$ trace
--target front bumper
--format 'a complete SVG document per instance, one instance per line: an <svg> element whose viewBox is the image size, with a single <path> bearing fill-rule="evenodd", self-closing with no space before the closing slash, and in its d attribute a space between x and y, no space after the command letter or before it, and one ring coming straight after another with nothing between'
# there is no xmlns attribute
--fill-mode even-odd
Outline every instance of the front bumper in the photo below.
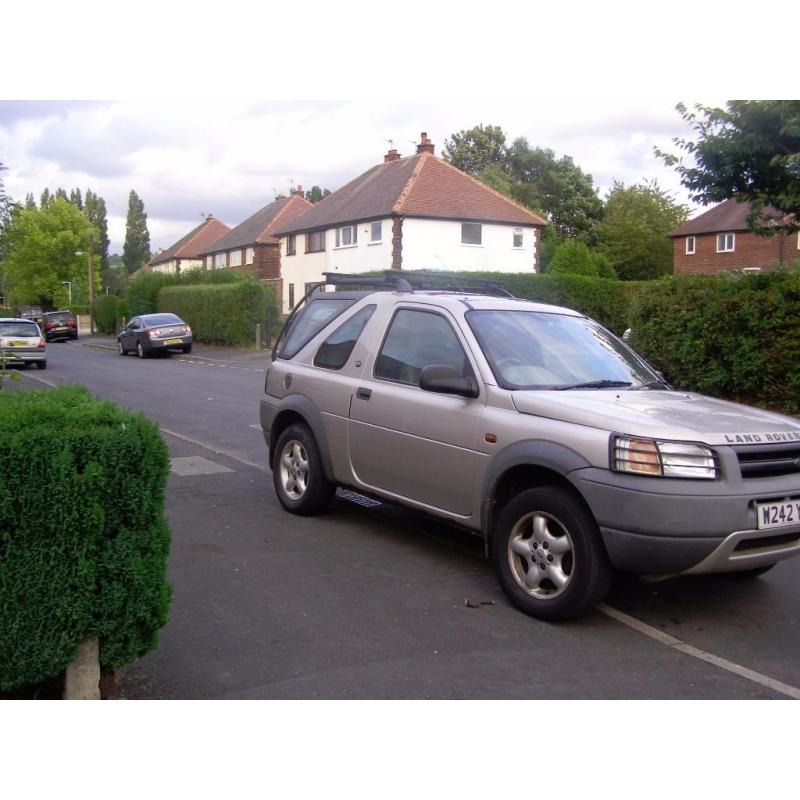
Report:
<svg viewBox="0 0 800 800"><path fill-rule="evenodd" d="M743 480L693 481L632 476L591 468L573 472L569 476L590 507L597 522L612 565L619 570L656 575L734 571L758 568L800 553L800 525L758 530L755 503L800 496L800 476Z"/></svg>

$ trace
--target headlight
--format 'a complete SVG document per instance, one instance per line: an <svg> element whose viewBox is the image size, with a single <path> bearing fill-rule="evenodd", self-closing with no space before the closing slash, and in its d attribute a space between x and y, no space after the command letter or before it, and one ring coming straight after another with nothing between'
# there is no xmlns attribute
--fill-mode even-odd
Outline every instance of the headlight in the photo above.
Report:
<svg viewBox="0 0 800 800"><path fill-rule="evenodd" d="M705 446L689 443L660 441L642 438L618 435L614 435L612 439L611 456L611 468L616 471L641 475L686 478L715 479L718 474L718 462L715 453Z"/></svg>

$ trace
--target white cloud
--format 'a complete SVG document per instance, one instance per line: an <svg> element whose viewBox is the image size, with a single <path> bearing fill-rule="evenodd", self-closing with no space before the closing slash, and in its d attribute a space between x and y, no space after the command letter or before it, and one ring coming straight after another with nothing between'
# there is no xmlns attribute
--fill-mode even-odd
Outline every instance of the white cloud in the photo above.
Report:
<svg viewBox="0 0 800 800"><path fill-rule="evenodd" d="M653 145L668 147L672 138L690 133L674 109L677 98L669 101L486 101L310 102L130 102L33 104L0 104L0 158L9 168L5 182L9 195L21 201L28 191L38 196L44 188L90 188L106 199L112 250L121 251L129 191L134 188L146 204L153 249L167 247L200 221L202 213L213 213L233 227L295 182L309 188L314 184L334 190L383 158L390 138L403 155L411 153L422 129L431 136L440 154L446 136L479 123L501 125L510 140L524 136L531 145L550 148L560 155L570 155L591 176L603 196L617 179L628 184L653 178L685 200L676 173L653 156Z"/></svg>

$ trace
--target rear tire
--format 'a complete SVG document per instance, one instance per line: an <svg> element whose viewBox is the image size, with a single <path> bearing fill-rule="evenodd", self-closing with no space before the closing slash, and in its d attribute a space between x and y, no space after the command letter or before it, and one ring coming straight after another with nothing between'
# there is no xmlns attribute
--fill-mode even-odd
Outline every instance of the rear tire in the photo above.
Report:
<svg viewBox="0 0 800 800"><path fill-rule="evenodd" d="M143 348L141 342L137 342L136 351L138 358L143 359L147 357L147 353Z"/></svg>
<svg viewBox="0 0 800 800"><path fill-rule="evenodd" d="M591 609L601 602L610 587L613 571L604 548L595 520L580 498L567 489L555 486L545 486L521 492L504 507L496 523L492 545L495 567L499 582L513 605L525 613L540 619L553 621L571 619Z"/></svg>
<svg viewBox="0 0 800 800"><path fill-rule="evenodd" d="M47 365L46 359L45 361L37 361L36 363L37 369L42 370L46 369Z"/></svg>
<svg viewBox="0 0 800 800"><path fill-rule="evenodd" d="M316 515L326 510L331 502L335 493L335 487L325 476L318 447L311 431L306 425L298 423L290 426L280 435L275 447L272 467L273 471L273 482L279 501L286 510L297 515L308 516Z"/></svg>

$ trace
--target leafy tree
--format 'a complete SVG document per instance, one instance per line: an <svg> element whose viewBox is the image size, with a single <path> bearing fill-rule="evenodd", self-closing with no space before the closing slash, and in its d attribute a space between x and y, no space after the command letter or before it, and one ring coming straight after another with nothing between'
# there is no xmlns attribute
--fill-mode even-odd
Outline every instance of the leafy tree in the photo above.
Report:
<svg viewBox="0 0 800 800"><path fill-rule="evenodd" d="M45 188L41 195L40 200L40 208L44 209L44 208L48 206L52 199L48 188Z"/></svg>
<svg viewBox="0 0 800 800"><path fill-rule="evenodd" d="M72 204L77 206L79 209L83 210L84 207L80 189L76 188L71 191L69 199Z"/></svg>
<svg viewBox="0 0 800 800"><path fill-rule="evenodd" d="M315 184L311 189L305 192L305 199L312 203L316 203L331 194L330 190L326 189L322 189Z"/></svg>
<svg viewBox="0 0 800 800"><path fill-rule="evenodd" d="M681 157L655 150L668 166L675 166L692 200L706 205L732 198L751 204L749 224L756 232L769 235L776 232L775 225L766 226L762 214L768 204L787 214L783 230L797 230L800 226L800 101L796 100L729 101L724 109L696 105L691 113L682 103L676 107L683 119L695 130L696 138L692 140L677 138L672 141L690 157L693 164L685 164Z"/></svg>
<svg viewBox="0 0 800 800"><path fill-rule="evenodd" d="M46 307L63 305L67 302L68 288L61 283L68 281L73 284L73 298L82 289L85 294L88 281L86 250L95 231L84 215L74 205L62 199L53 199L42 209L23 209L16 215L8 232L9 252L4 266L10 297L15 304L36 303ZM99 276L95 276L96 289L100 288Z"/></svg>
<svg viewBox="0 0 800 800"><path fill-rule="evenodd" d="M471 129L457 133L445 142L444 157L454 165L550 220L559 241L552 248L565 239L576 238L590 245L596 243L596 226L602 216L603 204L597 193L591 176L583 172L569 156L557 157L552 150L530 146L525 138L519 138L507 147L505 134L500 127L479 125Z"/></svg>
<svg viewBox="0 0 800 800"><path fill-rule="evenodd" d="M660 189L656 181L627 187L622 183L616 182L606 201L604 217L598 228L601 250L609 259L618 276L625 280L644 280L657 278L672 273L673 255L673 244L666 236L687 218L687 209L673 200L668 194Z"/></svg>
<svg viewBox="0 0 800 800"><path fill-rule="evenodd" d="M501 127L497 126L479 124L473 128L454 133L450 139L445 139L443 150L443 157L459 169L471 175L477 175L491 166L506 167L508 154L505 134Z"/></svg>
<svg viewBox="0 0 800 800"><path fill-rule="evenodd" d="M36 202L33 193L27 193L25 201L25 208L30 210L37 208Z"/></svg>
<svg viewBox="0 0 800 800"><path fill-rule="evenodd" d="M60 187L56 189L55 198L67 201L67 202L71 202L69 197L66 192L63 188Z"/></svg>
<svg viewBox="0 0 800 800"><path fill-rule="evenodd" d="M144 210L144 204L135 191L131 190L129 197L129 203L126 224L126 236L123 251L123 261L130 275L141 268L149 259L151 255L150 246L150 238L147 226L147 215Z"/></svg>

